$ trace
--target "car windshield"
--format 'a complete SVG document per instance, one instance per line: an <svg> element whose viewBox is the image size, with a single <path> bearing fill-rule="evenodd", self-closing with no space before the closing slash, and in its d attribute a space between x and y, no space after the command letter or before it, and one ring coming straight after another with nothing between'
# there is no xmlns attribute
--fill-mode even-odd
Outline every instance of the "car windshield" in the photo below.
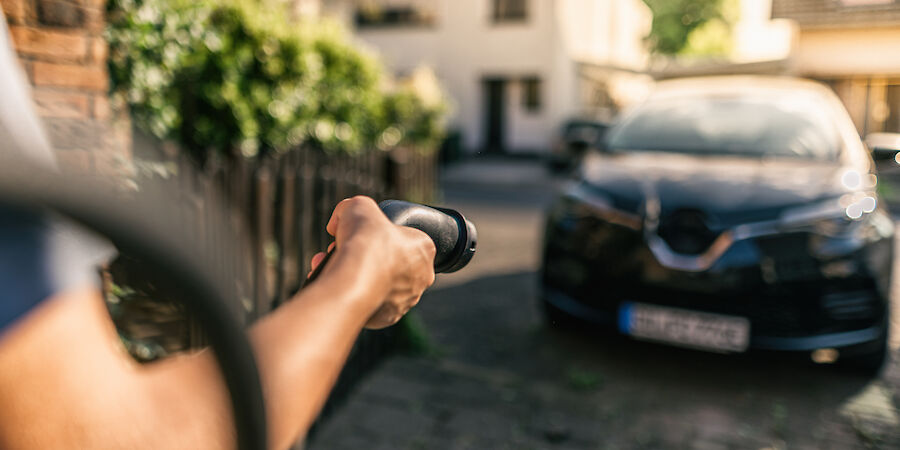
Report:
<svg viewBox="0 0 900 450"><path fill-rule="evenodd" d="M711 155L729 155L751 157L792 157L822 160L835 160L838 154L839 140L827 104L816 96L805 94L771 95L747 94L723 96L708 95L696 96L668 96L650 99L626 117L610 132L606 147L613 152L642 151L656 151Z"/></svg>

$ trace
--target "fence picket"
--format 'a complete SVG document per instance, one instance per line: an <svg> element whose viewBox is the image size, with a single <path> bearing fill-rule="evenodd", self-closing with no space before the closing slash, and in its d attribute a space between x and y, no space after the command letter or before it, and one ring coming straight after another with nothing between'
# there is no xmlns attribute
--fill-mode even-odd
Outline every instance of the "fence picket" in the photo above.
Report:
<svg viewBox="0 0 900 450"><path fill-rule="evenodd" d="M235 288L242 303L233 307L242 310L247 324L288 300L310 270L310 258L317 252L325 250L331 239L324 230L335 204L345 197L363 194L379 200L390 197L420 201L430 201L435 194L436 157L408 149L399 149L389 152L373 150L356 155L333 155L311 147L303 147L285 155L249 161L238 154L210 161L201 171L184 155L169 157L177 168L174 177L159 184L147 183L146 188L172 206L171 217L198 246L198 250L211 254L217 281ZM327 416L347 394L358 379L394 346L396 331L362 332L323 413ZM205 346L205 336L196 321L184 318L184 341L180 350Z"/></svg>

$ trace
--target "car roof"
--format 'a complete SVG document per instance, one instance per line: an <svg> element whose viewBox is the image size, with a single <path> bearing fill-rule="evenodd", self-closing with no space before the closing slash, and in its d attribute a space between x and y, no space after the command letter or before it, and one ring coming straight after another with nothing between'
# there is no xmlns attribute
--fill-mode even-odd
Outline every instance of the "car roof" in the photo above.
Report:
<svg viewBox="0 0 900 450"><path fill-rule="evenodd" d="M816 94L828 96L834 95L828 87L818 82L806 79L783 76L733 75L729 76L717 76L682 78L661 81L656 84L653 97L690 95L688 96L741 95L783 95L792 93L803 94Z"/></svg>

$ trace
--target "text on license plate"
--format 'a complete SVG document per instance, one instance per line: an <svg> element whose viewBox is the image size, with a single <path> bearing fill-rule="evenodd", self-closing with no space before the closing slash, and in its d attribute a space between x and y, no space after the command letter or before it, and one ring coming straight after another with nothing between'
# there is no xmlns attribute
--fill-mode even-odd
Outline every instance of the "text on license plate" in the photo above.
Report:
<svg viewBox="0 0 900 450"><path fill-rule="evenodd" d="M624 302L619 309L618 326L621 332L638 338L709 350L731 352L744 352L749 344L750 321L746 318L664 307L639 303Z"/></svg>

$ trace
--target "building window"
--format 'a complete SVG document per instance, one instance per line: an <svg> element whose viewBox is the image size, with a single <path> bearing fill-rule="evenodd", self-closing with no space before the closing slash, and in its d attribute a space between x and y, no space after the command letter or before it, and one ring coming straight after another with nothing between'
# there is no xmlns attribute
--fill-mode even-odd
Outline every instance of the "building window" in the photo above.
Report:
<svg viewBox="0 0 900 450"><path fill-rule="evenodd" d="M530 112L536 112L540 110L541 106L541 83L540 79L536 77L522 79L522 105L524 109Z"/></svg>
<svg viewBox="0 0 900 450"><path fill-rule="evenodd" d="M401 5L383 6L369 4L358 9L355 14L355 22L357 27L361 28L372 27L403 27L432 26L434 23L434 15L427 11L412 5Z"/></svg>
<svg viewBox="0 0 900 450"><path fill-rule="evenodd" d="M493 4L493 20L495 23L510 22L519 22L527 19L527 0L492 0Z"/></svg>

